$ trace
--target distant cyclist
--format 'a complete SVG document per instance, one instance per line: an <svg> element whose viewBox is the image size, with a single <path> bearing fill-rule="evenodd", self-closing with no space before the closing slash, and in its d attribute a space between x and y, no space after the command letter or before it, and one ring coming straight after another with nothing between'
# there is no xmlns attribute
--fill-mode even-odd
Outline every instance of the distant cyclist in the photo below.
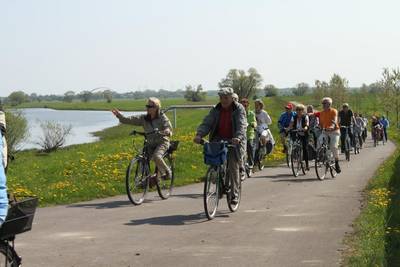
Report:
<svg viewBox="0 0 400 267"><path fill-rule="evenodd" d="M342 109L339 113L338 118L339 125L340 127L345 126L343 127L348 127L347 130L343 128L340 128L340 130L341 152L344 153L345 149L346 132L349 135L351 142L352 147L354 144L354 137L352 129L352 127L354 124L354 116L353 112L349 107L349 103L345 103L342 105Z"/></svg>
<svg viewBox="0 0 400 267"><path fill-rule="evenodd" d="M267 142L270 141L274 143L272 135L269 129L269 125L273 124L272 123L272 120L268 113L264 110L264 104L262 100L261 99L257 99L254 101L255 105L255 113L257 122L257 126L256 129L262 145L266 145Z"/></svg>
<svg viewBox="0 0 400 267"><path fill-rule="evenodd" d="M243 106L245 108L247 119L247 129L246 133L247 137L247 162L251 170L251 167L252 169L254 164L255 148L255 130L257 126L257 123L255 114L253 111L249 110L249 101L247 98L243 98L240 102Z"/></svg>
<svg viewBox="0 0 400 267"><path fill-rule="evenodd" d="M296 114L297 113L293 111L293 104L289 103L285 106L285 112L282 113L278 121L278 126L281 142L283 146L283 153L286 153L287 150L286 143L287 132L290 122L292 119Z"/></svg>
<svg viewBox="0 0 400 267"><path fill-rule="evenodd" d="M362 135L364 131L365 126L365 123L363 119L358 113L354 113L355 122L354 127L354 134L355 138L358 138L360 146L361 148L363 144L363 140Z"/></svg>
<svg viewBox="0 0 400 267"><path fill-rule="evenodd" d="M312 105L308 105L307 108L307 114L309 118L309 132L313 139L315 145L317 143L317 139L320 133L320 130L318 129L319 125L319 113L315 112L314 108Z"/></svg>
<svg viewBox="0 0 400 267"><path fill-rule="evenodd" d="M337 173L341 173L341 169L339 165L339 157L338 148L339 142L340 132L338 124L338 113L336 109L332 108L332 99L328 97L322 98L322 105L323 109L320 113L320 124L321 128L325 130L320 136L318 140L318 145L319 147L322 143L323 138L329 137L330 139L329 146L335 158L335 168Z"/></svg>
<svg viewBox="0 0 400 267"><path fill-rule="evenodd" d="M155 163L159 172L160 177L164 179L171 179L171 171L163 158L164 154L168 149L170 144L169 139L172 134L172 126L167 116L161 112L161 102L158 98L150 97L147 102L146 106L147 114L128 117L124 117L117 109L113 109L112 113L118 118L121 123L134 125L143 127L146 133L154 132L156 129L160 132L149 135L148 138L149 146L151 150L152 159Z"/></svg>
<svg viewBox="0 0 400 267"><path fill-rule="evenodd" d="M305 111L305 106L301 104L300 104L296 106L296 114L292 119L289 126L289 129L294 129L299 131L297 135L301 142L303 151L303 157L305 161L306 165L306 170L309 170L308 153L308 138L309 122L309 118ZM290 138L294 138L295 134L294 136Z"/></svg>
<svg viewBox="0 0 400 267"><path fill-rule="evenodd" d="M380 120L380 122L383 127L384 134L385 140L385 141L389 140L387 138L387 128L389 128L390 124L389 125L389 121L386 117L385 119L385 116L382 116Z"/></svg>

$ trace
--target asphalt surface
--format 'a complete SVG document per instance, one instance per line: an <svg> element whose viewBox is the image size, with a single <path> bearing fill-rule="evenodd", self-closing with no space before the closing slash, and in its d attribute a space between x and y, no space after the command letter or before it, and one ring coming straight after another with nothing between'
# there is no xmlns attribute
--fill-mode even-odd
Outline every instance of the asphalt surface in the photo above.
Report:
<svg viewBox="0 0 400 267"><path fill-rule="evenodd" d="M132 206L125 195L65 206L42 208L37 211L32 231L16 236L16 250L23 259L23 266L204 266L339 266L341 259L341 252L344 248L343 240L346 234L352 231L351 223L360 212L362 191L379 166L395 149L394 144L390 143L373 148L370 141L360 154L352 157L350 163L341 160L342 173L334 179L317 180L314 169L305 175L294 178L291 174L291 170L284 166L265 169L244 182L241 206L236 213L230 213L224 197L221 203L217 217L209 222L204 215L202 195L203 185L199 184L176 188L174 196L167 200L162 200L153 193L149 194L147 202L139 206Z"/></svg>

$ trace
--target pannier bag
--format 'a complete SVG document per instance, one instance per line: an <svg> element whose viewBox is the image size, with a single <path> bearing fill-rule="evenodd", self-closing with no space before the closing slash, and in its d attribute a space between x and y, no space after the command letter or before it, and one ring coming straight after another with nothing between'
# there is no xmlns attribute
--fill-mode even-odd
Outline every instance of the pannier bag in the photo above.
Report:
<svg viewBox="0 0 400 267"><path fill-rule="evenodd" d="M217 165L221 165L226 161L227 157L228 150L227 146L223 143L218 143L214 142L216 143L205 143L204 146L204 161L206 165L211 165L215 166Z"/></svg>

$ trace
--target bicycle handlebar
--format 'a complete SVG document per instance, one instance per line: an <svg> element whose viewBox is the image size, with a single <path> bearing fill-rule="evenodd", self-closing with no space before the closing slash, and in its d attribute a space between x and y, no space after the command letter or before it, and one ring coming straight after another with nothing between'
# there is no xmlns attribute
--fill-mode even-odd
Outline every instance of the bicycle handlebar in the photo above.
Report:
<svg viewBox="0 0 400 267"><path fill-rule="evenodd" d="M157 129L152 130L154 131L147 132L143 132L135 130L134 130L128 135L132 135L132 136L136 135L140 135L146 137L149 135L156 134L167 136L167 135L162 133L162 132Z"/></svg>
<svg viewBox="0 0 400 267"><path fill-rule="evenodd" d="M229 147L236 147L236 145L232 143L231 139L230 141L226 141L222 140L217 142L210 142L204 139L201 139L200 143L198 144L203 145L207 143L221 143L225 144Z"/></svg>

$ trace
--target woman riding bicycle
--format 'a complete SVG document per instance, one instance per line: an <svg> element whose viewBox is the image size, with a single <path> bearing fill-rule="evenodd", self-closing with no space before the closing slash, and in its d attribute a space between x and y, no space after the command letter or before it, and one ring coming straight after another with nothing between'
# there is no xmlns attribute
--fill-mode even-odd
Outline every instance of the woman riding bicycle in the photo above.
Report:
<svg viewBox="0 0 400 267"><path fill-rule="evenodd" d="M169 147L170 143L169 139L172 135L172 126L167 116L161 112L161 102L158 98L150 97L147 102L146 106L147 114L128 117L124 117L117 109L113 109L112 112L119 120L122 124L129 124L137 126L143 126L145 133L151 133L148 136L149 147L152 155L151 159L155 162L161 178L166 179L171 178L171 171L165 162L163 157Z"/></svg>
<svg viewBox="0 0 400 267"><path fill-rule="evenodd" d="M306 170L309 170L308 153L307 146L308 148L308 138L309 122L309 118L307 114L305 112L305 106L301 104L300 104L296 106L296 115L292 118L290 123L289 126L289 130L293 130L294 129L298 131L297 136L300 140L302 145L303 153L303 157L305 161L306 165ZM292 135L294 136L290 136L290 138L295 139L297 135Z"/></svg>

